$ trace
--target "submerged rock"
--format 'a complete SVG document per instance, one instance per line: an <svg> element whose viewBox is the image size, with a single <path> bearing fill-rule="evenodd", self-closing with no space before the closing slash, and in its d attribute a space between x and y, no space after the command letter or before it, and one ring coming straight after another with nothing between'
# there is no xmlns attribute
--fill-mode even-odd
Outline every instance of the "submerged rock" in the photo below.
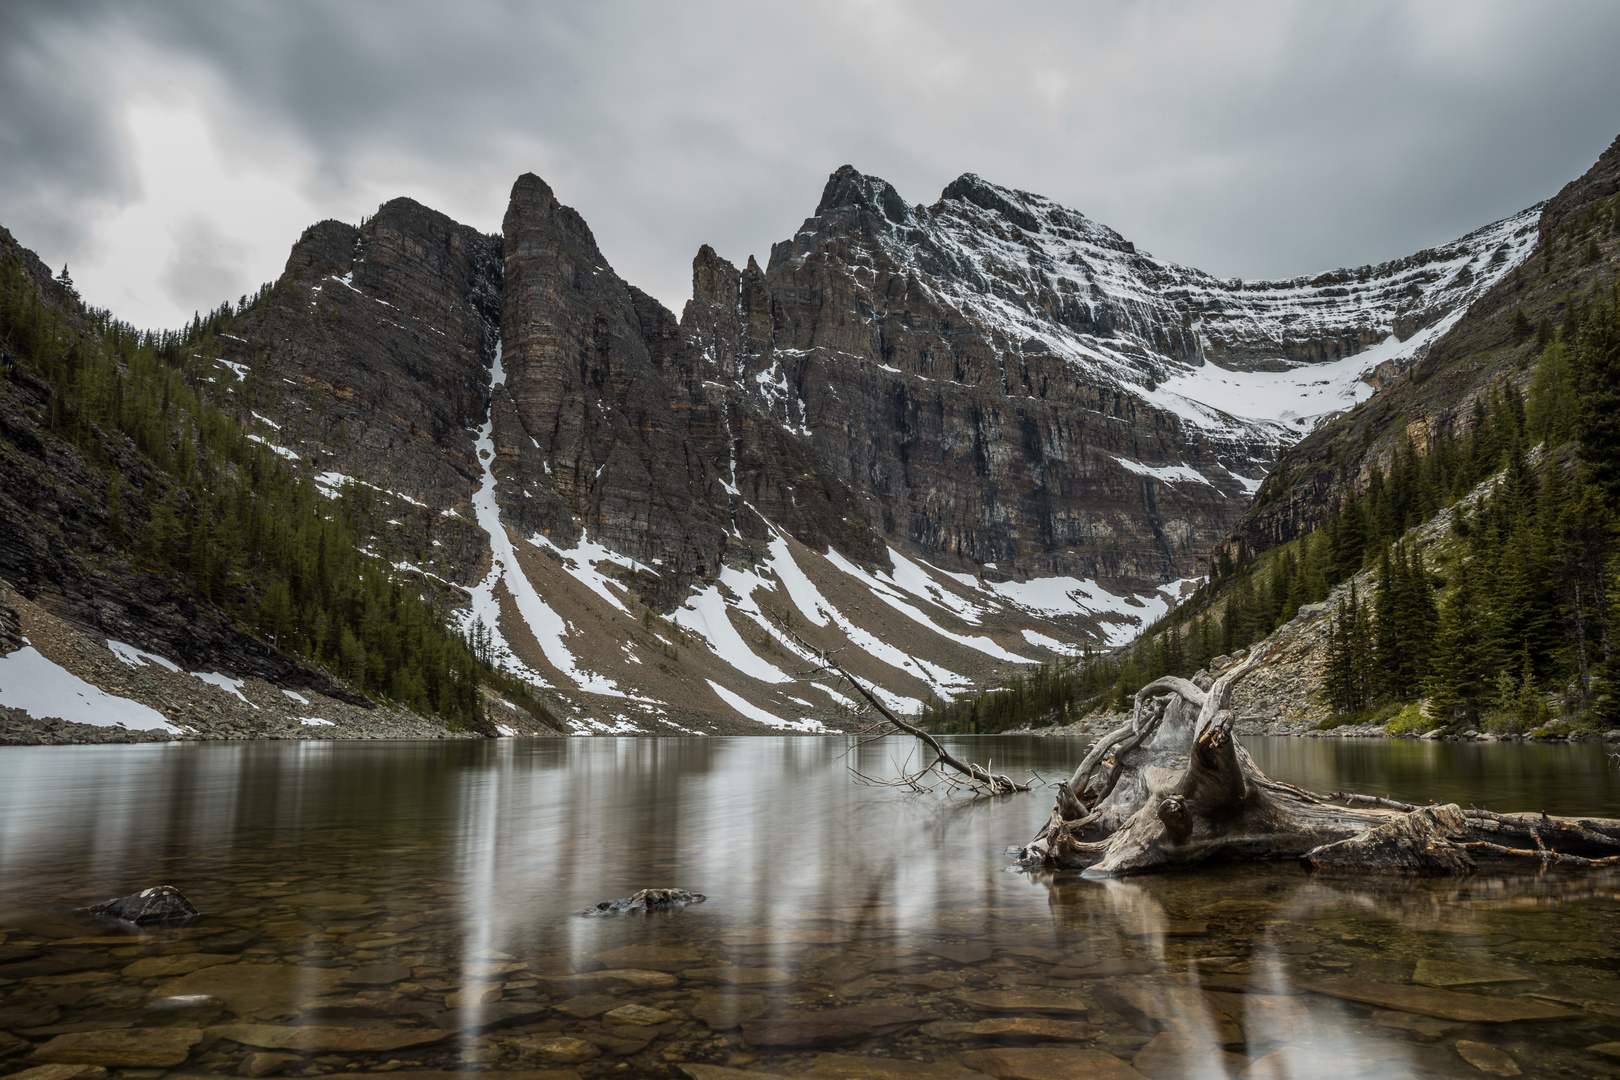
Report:
<svg viewBox="0 0 1620 1080"><path fill-rule="evenodd" d="M683 889L660 888L640 890L629 897L600 903L579 913L584 916L601 916L681 908L689 904L704 902L707 897L703 894L693 893Z"/></svg>
<svg viewBox="0 0 1620 1080"><path fill-rule="evenodd" d="M164 885L146 889L138 893L104 902L90 907L90 913L138 925L189 920L198 916L198 910L173 886Z"/></svg>

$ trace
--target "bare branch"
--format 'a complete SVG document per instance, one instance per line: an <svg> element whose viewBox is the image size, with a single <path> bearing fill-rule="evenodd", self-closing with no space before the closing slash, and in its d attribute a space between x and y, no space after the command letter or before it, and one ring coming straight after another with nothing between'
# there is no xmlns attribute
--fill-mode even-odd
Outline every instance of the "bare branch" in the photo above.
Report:
<svg viewBox="0 0 1620 1080"><path fill-rule="evenodd" d="M779 622L778 629L793 639L799 646L812 654L817 664L816 670L835 673L860 694L888 723L926 743L937 755L935 764L930 769L943 765L968 777L974 782L985 785L991 794L1004 794L1028 791L1030 785L1017 783L1005 775L993 774L982 767L962 763L952 755L928 732L899 718L888 709L863 682L851 674L836 660L834 652L823 651L806 641L794 631Z"/></svg>

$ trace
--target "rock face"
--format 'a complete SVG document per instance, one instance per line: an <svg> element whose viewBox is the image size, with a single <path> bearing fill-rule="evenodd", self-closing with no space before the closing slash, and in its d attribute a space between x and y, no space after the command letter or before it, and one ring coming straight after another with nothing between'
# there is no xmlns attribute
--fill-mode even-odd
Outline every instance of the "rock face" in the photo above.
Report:
<svg viewBox="0 0 1620 1080"><path fill-rule="evenodd" d="M1544 317L1560 324L1569 298L1612 285L1617 257L1612 234L1594 211L1614 212L1616 192L1620 192L1620 140L1616 140L1583 176L1567 184L1553 199L1510 221L1530 219L1513 231L1514 248L1505 263L1483 276L1476 268L1466 308L1455 308L1429 332L1443 331L1401 377L1395 379L1372 400L1324 423L1286 451L1223 546L1231 553L1257 553L1291 540L1319 525L1351 486L1364 490L1371 467L1387 468L1399 444L1409 439L1423 453L1443 430L1460 437L1472 428L1474 403L1494 384L1514 375L1522 392L1531 377L1522 373L1537 356L1534 339L1514 334L1515 315L1521 314L1533 325ZM1596 241L1605 257L1589 261L1587 246ZM1517 246L1533 240L1534 248Z"/></svg>
<svg viewBox="0 0 1620 1080"><path fill-rule="evenodd" d="M1168 608L1234 524L1279 452L1312 422L1390 381L1521 260L1534 242L1532 211L1399 261L1275 283L1226 280L1153 258L1110 229L1046 199L964 174L930 206L910 205L890 184L846 166L833 173L813 214L760 265L735 266L704 246L693 261L693 296L678 316L613 273L584 220L533 174L518 178L498 237L401 198L357 226L327 220L304 231L278 282L243 308L203 362L210 395L331 497L348 492L368 547L433 592L491 655L545 689L574 731L824 729L852 721L840 690L789 691L804 653L787 630L822 648L850 648L846 662L905 711L1048 658L1126 640ZM48 578L85 578L69 561L85 542L42 537L20 570L32 600ZM105 478L8 435L19 457L88 474L53 491L88 504L63 516L93 523ZM247 656L228 670L279 682L273 656ZM176 633L118 638L169 644ZM51 605L94 608L87 594ZM26 272L57 289L36 259ZM20 482L10 497L40 503Z"/></svg>

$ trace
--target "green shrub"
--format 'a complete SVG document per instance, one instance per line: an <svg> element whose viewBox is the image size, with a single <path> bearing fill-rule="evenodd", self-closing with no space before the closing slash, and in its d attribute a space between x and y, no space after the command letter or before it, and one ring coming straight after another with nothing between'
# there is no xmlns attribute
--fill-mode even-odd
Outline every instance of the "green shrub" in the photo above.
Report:
<svg viewBox="0 0 1620 1080"><path fill-rule="evenodd" d="M1390 735L1399 735L1418 734L1443 726L1439 721L1423 715L1420 703L1412 703L1401 708L1397 714L1385 724L1385 732Z"/></svg>

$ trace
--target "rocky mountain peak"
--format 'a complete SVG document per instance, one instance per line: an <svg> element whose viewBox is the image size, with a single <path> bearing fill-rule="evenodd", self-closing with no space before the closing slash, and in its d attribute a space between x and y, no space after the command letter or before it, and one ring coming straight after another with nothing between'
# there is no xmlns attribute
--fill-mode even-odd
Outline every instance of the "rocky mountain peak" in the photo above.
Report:
<svg viewBox="0 0 1620 1080"><path fill-rule="evenodd" d="M843 165L829 177L815 212L817 217L829 216L840 210L849 209L873 213L896 225L904 225L910 220L911 211L894 187L882 178L861 173L851 165Z"/></svg>
<svg viewBox="0 0 1620 1080"><path fill-rule="evenodd" d="M1025 202L1027 193L1010 190L988 183L975 173L965 173L942 190L941 200L964 200L991 212L999 214L1013 224L1029 232L1041 232L1041 223Z"/></svg>

